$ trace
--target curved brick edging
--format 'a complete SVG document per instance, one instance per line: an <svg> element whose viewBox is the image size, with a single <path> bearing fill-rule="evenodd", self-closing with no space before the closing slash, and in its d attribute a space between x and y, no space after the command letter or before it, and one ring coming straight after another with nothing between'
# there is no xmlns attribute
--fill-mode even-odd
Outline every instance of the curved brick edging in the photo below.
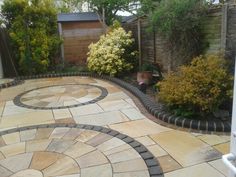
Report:
<svg viewBox="0 0 236 177"><path fill-rule="evenodd" d="M43 110L60 109L70 108L77 107L81 106L95 103L103 99L108 95L108 90L103 87L95 85L89 84L65 84L62 86L69 85L74 85L89 86L97 88L100 90L101 90L101 94L97 97L89 101L82 103L75 104L67 106L60 106L48 107L32 106L25 104L22 102L21 101L21 97L30 92L33 91L37 90L52 87L61 86L63 85L56 85L41 87L26 91L16 96L13 100L14 104L18 106L23 107L30 109L35 109L39 110L39 109Z"/></svg>
<svg viewBox="0 0 236 177"><path fill-rule="evenodd" d="M192 129L205 131L224 132L230 132L231 130L231 122L215 121L199 120L189 119L182 117L178 117L168 113L159 106L153 101L145 94L141 92L138 88L124 81L117 78L102 75L100 76L96 74L92 73L82 73L74 72L72 73L57 73L41 75L27 76L19 77L19 79L32 79L56 77L77 76L86 76L103 79L110 81L118 85L127 90L137 97L148 111L154 116L158 119L167 123L175 125L179 127Z"/></svg>
<svg viewBox="0 0 236 177"><path fill-rule="evenodd" d="M69 124L61 123L58 123L54 124L34 125L30 126L12 129L0 132L0 136L8 134L27 130L43 128L54 128L63 127L74 128L90 130L95 131L106 134L119 139L123 141L132 147L142 158L145 161L150 177L164 177L162 169L158 161L148 149L143 145L134 139L124 134L120 133L117 131L99 126L92 125L78 124Z"/></svg>
<svg viewBox="0 0 236 177"><path fill-rule="evenodd" d="M7 83L0 84L0 90L5 88L9 88L10 87L15 86L23 82L23 81L18 78L14 78L14 80Z"/></svg>

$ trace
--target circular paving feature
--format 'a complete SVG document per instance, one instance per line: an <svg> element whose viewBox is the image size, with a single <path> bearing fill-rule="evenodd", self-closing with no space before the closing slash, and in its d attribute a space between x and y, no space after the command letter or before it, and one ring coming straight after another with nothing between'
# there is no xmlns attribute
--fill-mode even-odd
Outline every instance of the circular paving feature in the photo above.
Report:
<svg viewBox="0 0 236 177"><path fill-rule="evenodd" d="M1 177L26 177L30 176L35 177L64 177L68 176L73 177L120 177L129 176L152 177L157 176L162 177L162 171L157 161L147 149L142 145L140 143L129 137L113 130L97 126L81 125L72 124L74 125L53 124L51 125L41 125L15 129L1 132L0 140L0 171Z"/></svg>
<svg viewBox="0 0 236 177"><path fill-rule="evenodd" d="M102 87L94 85L84 84L68 84L66 85L59 85L43 87L27 91L15 97L14 102L16 105L32 109L61 109L65 108L76 107L89 104L94 103L106 97L108 93L106 89Z"/></svg>

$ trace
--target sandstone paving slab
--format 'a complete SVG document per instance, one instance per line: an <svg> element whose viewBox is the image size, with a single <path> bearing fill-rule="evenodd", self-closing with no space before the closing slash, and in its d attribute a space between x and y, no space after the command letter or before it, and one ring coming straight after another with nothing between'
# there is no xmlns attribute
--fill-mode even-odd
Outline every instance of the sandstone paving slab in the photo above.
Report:
<svg viewBox="0 0 236 177"><path fill-rule="evenodd" d="M77 138L84 130L79 130L75 128L71 128L62 138L63 139L73 140Z"/></svg>
<svg viewBox="0 0 236 177"><path fill-rule="evenodd" d="M81 168L85 168L93 166L96 166L108 163L108 161L104 154L99 151L95 150L96 151L89 152L89 153L82 156L78 158L76 158L77 163L78 163Z"/></svg>
<svg viewBox="0 0 236 177"><path fill-rule="evenodd" d="M127 94L122 91L121 92L111 93L109 93L107 97L100 101L99 102L99 103L103 103L111 101L117 101L122 99L123 100L129 99L130 98Z"/></svg>
<svg viewBox="0 0 236 177"><path fill-rule="evenodd" d="M92 114L96 114L99 113L104 112L102 108L96 104L89 104L91 105L86 105L74 108L70 108L70 110L72 114L75 118L75 116L80 116Z"/></svg>
<svg viewBox="0 0 236 177"><path fill-rule="evenodd" d="M103 165L92 167L81 169L81 177L113 177L112 168L110 164L105 164Z"/></svg>
<svg viewBox="0 0 236 177"><path fill-rule="evenodd" d="M53 116L52 111L34 111L36 112L31 112L22 114L18 114L9 116L3 116L1 122L0 129L3 128L17 126L35 125L41 124L44 123L48 123L48 121L52 121L54 120Z"/></svg>
<svg viewBox="0 0 236 177"><path fill-rule="evenodd" d="M15 132L17 133L6 134L8 135L3 135L2 137L6 144L12 144L20 142L20 136L19 132Z"/></svg>
<svg viewBox="0 0 236 177"><path fill-rule="evenodd" d="M44 177L56 176L65 175L77 174L80 173L80 169L77 164L75 160L67 156L66 156L62 158L61 158L54 163L50 166L46 168L43 170L42 171L44 175Z"/></svg>
<svg viewBox="0 0 236 177"><path fill-rule="evenodd" d="M134 102L131 98L125 98L127 99L123 99L131 105L138 110L139 110Z"/></svg>
<svg viewBox="0 0 236 177"><path fill-rule="evenodd" d="M94 147L81 142L78 142L72 146L65 151L63 153L69 156L74 158L78 158L88 153L96 150L96 148Z"/></svg>
<svg viewBox="0 0 236 177"><path fill-rule="evenodd" d="M61 153L65 151L71 146L75 144L75 141L71 140L63 140L59 139L56 139L52 140L50 144L48 146L46 150L48 151Z"/></svg>
<svg viewBox="0 0 236 177"><path fill-rule="evenodd" d="M19 107L15 105L11 105L9 106L5 106L4 110L2 114L2 116L8 116L17 114L21 114L25 113L34 112L34 110L21 107Z"/></svg>
<svg viewBox="0 0 236 177"><path fill-rule="evenodd" d="M32 130L20 131L20 137L21 141L26 141L33 140L35 138L36 134L36 129L34 129Z"/></svg>
<svg viewBox="0 0 236 177"><path fill-rule="evenodd" d="M64 135L70 131L70 128L65 128L61 127L59 128L55 128L51 134L49 138L52 139L58 138L62 138Z"/></svg>
<svg viewBox="0 0 236 177"><path fill-rule="evenodd" d="M14 156L6 158L7 159L0 160L0 165L8 169L13 172L17 172L18 171L27 169L29 167L33 154L34 153L27 153L25 154L21 154Z"/></svg>
<svg viewBox="0 0 236 177"><path fill-rule="evenodd" d="M64 119L58 119L54 122L57 123L62 124L60 123L65 124L75 124L75 122L73 118L68 118Z"/></svg>
<svg viewBox="0 0 236 177"><path fill-rule="evenodd" d="M101 126L113 124L124 122L130 121L129 120L125 115L118 111L112 111L110 112L106 112L98 114L89 115L85 116L75 116L74 118L76 122L77 123L84 124L97 125Z"/></svg>
<svg viewBox="0 0 236 177"><path fill-rule="evenodd" d="M146 117L141 113L140 114L140 110L139 112L136 108L131 108L129 109L122 109L121 112L125 114L130 120L134 120L143 119Z"/></svg>
<svg viewBox="0 0 236 177"><path fill-rule="evenodd" d="M0 148L0 152L2 152L5 157L7 157L17 155L23 153L25 153L25 142L20 142L22 143L17 143L5 146Z"/></svg>
<svg viewBox="0 0 236 177"><path fill-rule="evenodd" d="M226 176L228 176L229 172L229 170L227 166L223 163L222 159L217 159L219 160L215 160L210 162L207 162L218 171L225 175Z"/></svg>
<svg viewBox="0 0 236 177"><path fill-rule="evenodd" d="M72 117L71 113L70 113L69 109L54 109L53 112L54 117L56 120L61 119Z"/></svg>
<svg viewBox="0 0 236 177"><path fill-rule="evenodd" d="M69 175L57 176L58 177L80 177L80 174L71 174L73 175Z"/></svg>
<svg viewBox="0 0 236 177"><path fill-rule="evenodd" d="M45 139L49 138L54 129L52 128L46 128L48 129L43 128L39 128L39 130L38 128L36 134L35 139Z"/></svg>
<svg viewBox="0 0 236 177"><path fill-rule="evenodd" d="M167 155L165 156L159 157L158 159L162 169L164 173L165 173L177 170L177 169L181 169L183 167L175 161L171 156Z"/></svg>
<svg viewBox="0 0 236 177"><path fill-rule="evenodd" d="M150 137L163 148L179 163L184 167L190 166L196 164L203 162L212 160L219 158L221 158L222 154L217 151L207 144L198 139L190 134L185 132L177 131L173 130L173 131L166 132L154 135Z"/></svg>
<svg viewBox="0 0 236 177"><path fill-rule="evenodd" d="M121 92L121 88L120 90L119 88L114 86L109 86L111 87L106 87L106 88L110 94L111 93Z"/></svg>
<svg viewBox="0 0 236 177"><path fill-rule="evenodd" d="M229 136L225 136L211 135L201 135L203 136L198 136L198 138L210 145L215 145L225 143L230 141L230 137Z"/></svg>
<svg viewBox="0 0 236 177"><path fill-rule="evenodd" d="M1 177L8 177L12 175L13 173L9 170L1 166L0 167L0 171Z"/></svg>
<svg viewBox="0 0 236 177"><path fill-rule="evenodd" d="M144 170L146 171L129 172L121 173L116 173L112 176L115 177L149 177L149 175L148 171Z"/></svg>
<svg viewBox="0 0 236 177"><path fill-rule="evenodd" d="M127 149L129 150L124 150L124 151L112 154L107 156L108 158L111 162L112 163L116 163L124 161L136 159L141 157L140 156L136 151L132 149Z"/></svg>
<svg viewBox="0 0 236 177"><path fill-rule="evenodd" d="M107 151L115 148L125 144L125 142L116 138L111 138L113 139L108 140L97 146L97 150L98 149L104 152L105 151Z"/></svg>
<svg viewBox="0 0 236 177"><path fill-rule="evenodd" d="M103 152L105 155L109 155L117 153L122 152L126 150L131 149L131 146L127 144L126 144L119 146L111 149Z"/></svg>
<svg viewBox="0 0 236 177"><path fill-rule="evenodd" d="M155 145L156 143L148 136L145 136L141 137L135 138L136 140L146 146Z"/></svg>
<svg viewBox="0 0 236 177"><path fill-rule="evenodd" d="M225 176L216 170L208 164L207 163L203 163L198 165L193 166L178 170L169 173L165 173L165 177L225 177Z"/></svg>
<svg viewBox="0 0 236 177"><path fill-rule="evenodd" d="M48 167L53 164L58 160L64 157L62 154L51 152L35 152L33 155L32 161L30 165L30 168L38 170L42 170Z"/></svg>
<svg viewBox="0 0 236 177"><path fill-rule="evenodd" d="M104 134L100 134L96 136L86 142L86 144L94 146L97 146L113 138L112 137L112 136Z"/></svg>
<svg viewBox="0 0 236 177"><path fill-rule="evenodd" d="M1 118L4 110L5 104L5 102L3 101L1 102L0 100L0 116Z"/></svg>
<svg viewBox="0 0 236 177"><path fill-rule="evenodd" d="M112 125L108 126L112 129L116 130L120 132L128 135L132 137L139 137L148 135L155 134L167 131L170 131L171 129L161 126L149 120L145 119L143 120L139 120L122 123Z"/></svg>
<svg viewBox="0 0 236 177"><path fill-rule="evenodd" d="M116 163L112 164L113 172L116 173L129 172L136 171L147 170L147 167L144 161L142 160L144 159L139 158L137 159L135 159L123 162Z"/></svg>
<svg viewBox="0 0 236 177"><path fill-rule="evenodd" d="M1 151L0 154L0 160L5 159L5 157Z"/></svg>
<svg viewBox="0 0 236 177"><path fill-rule="evenodd" d="M26 170L20 171L17 173L16 173L10 177L43 177L43 176L42 172L32 169L28 169Z"/></svg>
<svg viewBox="0 0 236 177"><path fill-rule="evenodd" d="M168 155L168 153L158 145L156 144L154 145L146 146L149 151L156 157L158 157Z"/></svg>
<svg viewBox="0 0 236 177"><path fill-rule="evenodd" d="M83 131L81 134L80 133L76 140L81 142L85 142L88 141L99 134L99 132L92 131L88 130Z"/></svg>
<svg viewBox="0 0 236 177"><path fill-rule="evenodd" d="M128 108L132 108L132 106L130 104L123 100L116 100L114 101L108 101L100 103L98 104L104 109L102 110L108 111L112 111Z"/></svg>
<svg viewBox="0 0 236 177"><path fill-rule="evenodd" d="M25 149L26 147L26 152L42 151L45 151L51 142L53 140L49 139L41 139L37 140L34 140L26 142L26 146Z"/></svg>
<svg viewBox="0 0 236 177"><path fill-rule="evenodd" d="M71 174L73 175L69 175L57 176L58 177L80 177L80 174Z"/></svg>
<svg viewBox="0 0 236 177"><path fill-rule="evenodd" d="M2 137L1 135L0 138L0 147L7 145L6 144L3 138Z"/></svg>
<svg viewBox="0 0 236 177"><path fill-rule="evenodd" d="M229 143L224 143L217 145L213 146L215 150L216 149L217 150L223 154L228 154L230 151L230 143L228 142Z"/></svg>

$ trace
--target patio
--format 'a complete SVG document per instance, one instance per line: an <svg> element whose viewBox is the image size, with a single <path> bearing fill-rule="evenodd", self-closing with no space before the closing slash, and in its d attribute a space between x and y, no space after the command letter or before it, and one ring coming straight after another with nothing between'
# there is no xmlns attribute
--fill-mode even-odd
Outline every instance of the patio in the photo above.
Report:
<svg viewBox="0 0 236 177"><path fill-rule="evenodd" d="M230 136L224 135L192 133L181 130L164 127L152 121L153 117L147 113L135 97L115 84L98 79L87 77L63 77L32 80L26 80L24 84L0 90L0 129L2 133L0 140L0 171L1 177L25 177L29 176L44 177L54 176L61 177L149 177L161 176L162 170L165 177L222 177L227 176L227 171L220 159L223 154L229 153L229 146ZM162 169L158 169L158 164L155 160L147 162L153 155L159 162ZM31 126L26 130L25 126ZM143 151L138 147L143 147ZM151 170L154 165L155 169Z"/></svg>

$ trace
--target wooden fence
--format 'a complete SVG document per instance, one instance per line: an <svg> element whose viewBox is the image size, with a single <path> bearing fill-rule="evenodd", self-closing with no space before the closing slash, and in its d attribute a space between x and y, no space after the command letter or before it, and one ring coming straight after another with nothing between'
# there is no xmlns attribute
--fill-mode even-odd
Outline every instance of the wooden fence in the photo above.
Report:
<svg viewBox="0 0 236 177"><path fill-rule="evenodd" d="M224 5L220 7L210 10L208 15L203 24L203 30L205 37L205 39L209 46L205 52L205 53L210 54L215 54L220 52L224 52L227 57L234 59L236 52L236 5ZM141 19L126 23L122 26L127 30L131 30L136 41L136 45L138 46L138 40L140 43L139 51L141 55L141 63L146 61L159 64L166 73L166 71L175 70L179 66L185 63L187 61L183 58L171 58L170 53L167 46L168 42L162 35L157 32L148 30L150 25L147 18L141 18ZM140 24L140 32L138 27Z"/></svg>
<svg viewBox="0 0 236 177"><path fill-rule="evenodd" d="M4 77L16 77L18 75L16 69L16 64L14 59L13 61L13 56L12 51L10 45L10 41L7 33L4 28L0 28L0 52L2 63L3 69L3 73Z"/></svg>

